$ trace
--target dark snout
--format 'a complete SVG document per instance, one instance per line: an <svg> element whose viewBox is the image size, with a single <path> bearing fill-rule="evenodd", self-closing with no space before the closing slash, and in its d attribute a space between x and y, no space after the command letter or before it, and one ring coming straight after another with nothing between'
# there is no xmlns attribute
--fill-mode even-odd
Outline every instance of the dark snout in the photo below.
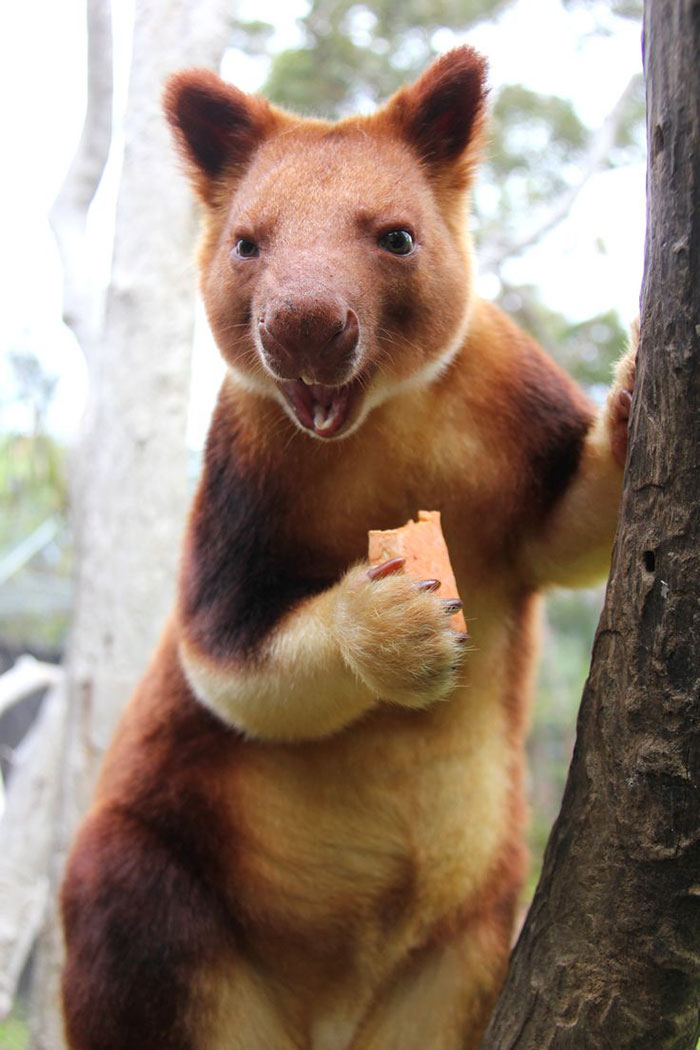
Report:
<svg viewBox="0 0 700 1050"><path fill-rule="evenodd" d="M297 297L287 297L267 303L258 316L258 329L266 363L279 379L292 380L303 378L308 382L330 385L341 385L349 379L354 368L359 337L359 324L357 315L351 308L339 302Z"/></svg>

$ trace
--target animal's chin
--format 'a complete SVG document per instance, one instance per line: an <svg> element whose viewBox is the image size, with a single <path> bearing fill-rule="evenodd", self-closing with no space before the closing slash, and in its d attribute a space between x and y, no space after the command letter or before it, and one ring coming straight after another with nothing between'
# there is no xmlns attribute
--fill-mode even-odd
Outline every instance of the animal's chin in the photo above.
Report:
<svg viewBox="0 0 700 1050"><path fill-rule="evenodd" d="M348 383L336 386L320 384L308 384L301 380L278 380L278 387L291 410L293 417L301 428L321 439L329 439L344 436L357 418L363 394L363 383L361 377L357 377Z"/></svg>

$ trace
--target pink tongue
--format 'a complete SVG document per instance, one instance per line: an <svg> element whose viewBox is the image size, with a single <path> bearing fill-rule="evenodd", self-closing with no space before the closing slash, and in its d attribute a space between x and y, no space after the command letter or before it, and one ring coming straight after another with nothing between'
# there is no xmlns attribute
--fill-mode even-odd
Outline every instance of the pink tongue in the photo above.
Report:
<svg viewBox="0 0 700 1050"><path fill-rule="evenodd" d="M334 387L317 384L307 386L300 381L289 381L283 386L293 406L299 422L306 428L323 437L330 437L339 430L345 419L347 412L349 390L348 386Z"/></svg>

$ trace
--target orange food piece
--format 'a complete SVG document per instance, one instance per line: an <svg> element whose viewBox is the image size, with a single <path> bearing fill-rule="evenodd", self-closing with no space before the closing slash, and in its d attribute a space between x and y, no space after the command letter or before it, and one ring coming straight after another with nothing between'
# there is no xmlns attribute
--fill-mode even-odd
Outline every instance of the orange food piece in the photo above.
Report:
<svg viewBox="0 0 700 1050"><path fill-rule="evenodd" d="M436 579L441 583L439 591L441 598L458 598L458 590L447 547L441 528L439 511L419 511L417 521L410 520L402 527L387 531L373 530L369 532L369 561L373 567L393 558L400 557L405 559L405 572L419 580ZM458 631L467 631L462 611L451 616L451 626Z"/></svg>

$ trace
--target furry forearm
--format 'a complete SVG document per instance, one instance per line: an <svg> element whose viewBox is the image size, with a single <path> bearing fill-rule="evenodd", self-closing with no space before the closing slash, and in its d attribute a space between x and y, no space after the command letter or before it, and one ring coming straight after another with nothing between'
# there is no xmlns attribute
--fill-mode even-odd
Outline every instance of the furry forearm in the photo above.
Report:
<svg viewBox="0 0 700 1050"><path fill-rule="evenodd" d="M179 648L181 662L189 683L197 697L227 723L254 737L265 739L311 739L327 736L355 720L376 702L368 687L349 669L343 658L335 624L337 591L335 587L300 604L284 618L253 659L236 658L226 661L211 656L183 630Z"/></svg>

